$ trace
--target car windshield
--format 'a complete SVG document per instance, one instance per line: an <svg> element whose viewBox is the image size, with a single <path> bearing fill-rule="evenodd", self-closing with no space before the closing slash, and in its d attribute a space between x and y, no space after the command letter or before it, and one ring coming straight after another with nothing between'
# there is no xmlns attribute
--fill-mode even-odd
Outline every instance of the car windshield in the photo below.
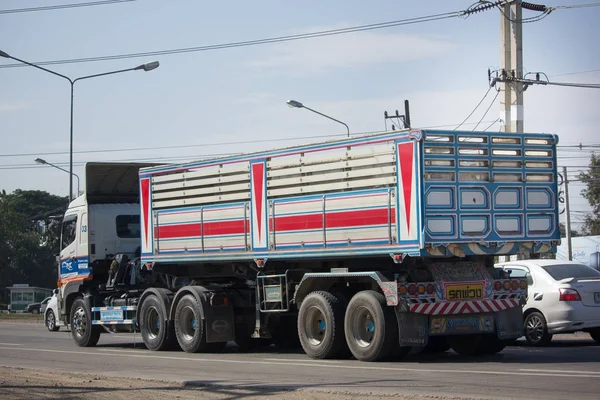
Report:
<svg viewBox="0 0 600 400"><path fill-rule="evenodd" d="M548 265L542 267L552 278L558 281L569 278L600 278L600 272L588 266L581 264L558 264L554 265Z"/></svg>

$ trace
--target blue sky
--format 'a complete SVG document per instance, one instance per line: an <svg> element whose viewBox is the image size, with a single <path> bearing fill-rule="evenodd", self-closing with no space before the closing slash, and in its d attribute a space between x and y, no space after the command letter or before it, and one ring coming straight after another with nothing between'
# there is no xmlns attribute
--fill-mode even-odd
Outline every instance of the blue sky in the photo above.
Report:
<svg viewBox="0 0 600 400"><path fill-rule="evenodd" d="M162 65L152 72L136 71L78 82L75 87L74 133L74 171L83 178L84 161L155 159L185 161L212 155L266 149L315 141L312 137L345 134L345 127L306 111L287 107L285 101L292 98L347 123L353 133L384 130L383 111L402 110L404 98L410 100L413 127L447 126L454 129L472 110L487 91L487 69L500 65L500 15L496 9L472 16L308 40L222 50L96 62L47 66L59 73L74 77L133 67L157 59ZM118 4L47 11L0 14L0 50L31 62L143 52L224 43L381 22L466 9L474 1L312 1L174 1L142 0ZM68 194L68 176L62 171L32 163L37 156L68 169L69 126L69 83L32 67L20 68L0 68L0 189L38 189L61 195ZM600 53L594 39L599 35L600 7L555 10L544 20L523 25L524 70L545 72L552 81L600 83ZM600 143L600 90L533 85L525 93L525 131L558 133L562 145ZM579 167L587 165L589 152L564 148L559 155L561 165ZM5 0L0 3L0 10L76 2ZM586 201L579 196L580 186L571 186L572 210L587 211ZM492 92L464 127L472 130L493 98ZM478 128L483 129L500 116L497 100ZM575 5L583 1L554 0L549 6ZM140 147L155 147L160 149L139 151ZM0 59L0 66L12 60ZM183 146L177 149L164 149L168 146Z"/></svg>

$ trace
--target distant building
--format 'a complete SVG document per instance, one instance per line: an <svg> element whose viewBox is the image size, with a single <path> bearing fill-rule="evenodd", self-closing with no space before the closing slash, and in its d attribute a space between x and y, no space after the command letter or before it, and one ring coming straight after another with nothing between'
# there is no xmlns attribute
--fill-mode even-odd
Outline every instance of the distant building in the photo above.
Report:
<svg viewBox="0 0 600 400"><path fill-rule="evenodd" d="M39 302L52 295L52 289L49 289L37 287L32 287L27 284L15 284L11 287L8 287L10 294L10 302L9 309L13 312L23 312L27 310L27 305L33 303Z"/></svg>
<svg viewBox="0 0 600 400"><path fill-rule="evenodd" d="M600 235L596 236L590 236L576 237L572 238L572 260L592 267L596 269L600 270ZM566 238L561 238L561 245L557 248L556 259L561 259L568 260L568 250Z"/></svg>

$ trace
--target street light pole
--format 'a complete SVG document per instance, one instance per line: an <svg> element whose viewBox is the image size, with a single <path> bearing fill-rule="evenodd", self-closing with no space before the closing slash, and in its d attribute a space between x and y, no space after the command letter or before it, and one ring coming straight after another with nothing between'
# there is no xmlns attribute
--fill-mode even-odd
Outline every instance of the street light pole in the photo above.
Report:
<svg viewBox="0 0 600 400"><path fill-rule="evenodd" d="M303 108L334 121L339 123L345 126L347 130L347 134L349 138L350 136L350 132L349 128L347 124L341 121L331 117L327 115L310 108L306 106L302 103L294 100L288 100L287 103L290 107L295 108Z"/></svg>
<svg viewBox="0 0 600 400"><path fill-rule="evenodd" d="M87 79L109 75L131 71L137 70L150 71L159 67L159 62L157 61L137 66L137 67L101 73L87 76L79 77L74 80L64 75L32 63L20 59L10 55L0 49L0 57L8 58L47 72L65 79L70 83L71 89L70 112L70 139L69 162L69 171L70 175L69 184L69 202L72 202L73 182L72 184L73 168L73 120L74 98L74 85L76 81Z"/></svg>
<svg viewBox="0 0 600 400"><path fill-rule="evenodd" d="M79 195L80 191L80 180L78 175L74 173L70 173L69 171L51 163L46 161L46 160L39 158L37 158L34 160L37 164L48 165L60 170L71 174L77 178L77 195Z"/></svg>

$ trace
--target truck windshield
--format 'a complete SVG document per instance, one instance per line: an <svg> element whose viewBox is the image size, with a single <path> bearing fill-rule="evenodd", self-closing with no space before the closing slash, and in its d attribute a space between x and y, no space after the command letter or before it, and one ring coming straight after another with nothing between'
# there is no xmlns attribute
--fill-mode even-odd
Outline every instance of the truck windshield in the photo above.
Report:
<svg viewBox="0 0 600 400"><path fill-rule="evenodd" d="M543 266L543 269L554 279L558 281L569 278L600 278L600 272L588 266L581 264L559 264L557 265L553 265Z"/></svg>
<svg viewBox="0 0 600 400"><path fill-rule="evenodd" d="M139 215L118 215L116 218L116 226L117 236L120 238L140 238L140 219Z"/></svg>

